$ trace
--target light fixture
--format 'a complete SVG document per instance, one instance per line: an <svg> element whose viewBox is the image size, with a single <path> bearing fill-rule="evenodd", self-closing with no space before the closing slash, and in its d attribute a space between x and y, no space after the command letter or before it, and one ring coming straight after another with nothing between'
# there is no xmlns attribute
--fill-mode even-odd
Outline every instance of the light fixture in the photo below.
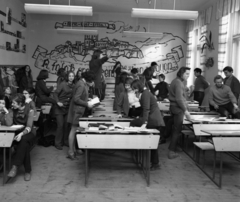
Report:
<svg viewBox="0 0 240 202"><path fill-rule="evenodd" d="M48 14L67 15L73 15L88 16L92 16L93 14L92 7L82 6L77 6L63 5L59 5L41 4L25 4L24 6L25 10L27 13L40 14Z"/></svg>
<svg viewBox="0 0 240 202"><path fill-rule="evenodd" d="M98 35L98 30L94 30L78 29L69 29L57 28L57 31L60 33L65 33L69 34L67 33L74 34L79 34L94 35Z"/></svg>
<svg viewBox="0 0 240 202"><path fill-rule="evenodd" d="M174 1L174 9L172 10L159 9L155 9L156 7L156 0L155 0L154 9L148 9L132 8L132 11L131 16L137 18L147 18L162 19L166 19L185 20L194 20L198 18L198 11L177 10L175 10L175 0Z"/></svg>
<svg viewBox="0 0 240 202"><path fill-rule="evenodd" d="M123 31L123 37L132 37L136 38L134 37L139 38L153 38L160 39L164 37L164 34L163 33L149 32L141 32L127 31Z"/></svg>

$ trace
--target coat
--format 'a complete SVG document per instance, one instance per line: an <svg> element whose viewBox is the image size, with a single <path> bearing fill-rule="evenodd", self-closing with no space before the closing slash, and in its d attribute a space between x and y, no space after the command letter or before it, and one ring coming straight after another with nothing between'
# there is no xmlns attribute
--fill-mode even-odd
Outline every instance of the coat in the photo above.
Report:
<svg viewBox="0 0 240 202"><path fill-rule="evenodd" d="M238 100L240 92L240 84L238 79L234 76L232 76L232 81L230 87L237 100ZM226 82L226 78L224 78L224 85Z"/></svg>
<svg viewBox="0 0 240 202"><path fill-rule="evenodd" d="M83 80L79 80L75 86L73 90L73 95L72 99L70 103L68 115L67 120L67 122L72 124L76 126L79 124L79 117L80 119L83 115L85 111L85 108L88 107L88 89L87 85Z"/></svg>

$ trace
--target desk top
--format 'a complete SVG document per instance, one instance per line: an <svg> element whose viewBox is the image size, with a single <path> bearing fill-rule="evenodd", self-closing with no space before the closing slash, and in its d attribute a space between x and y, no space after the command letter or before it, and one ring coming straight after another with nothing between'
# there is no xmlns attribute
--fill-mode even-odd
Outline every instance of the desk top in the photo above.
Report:
<svg viewBox="0 0 240 202"><path fill-rule="evenodd" d="M200 130L203 132L209 134L213 136L240 136L240 131L238 130Z"/></svg>
<svg viewBox="0 0 240 202"><path fill-rule="evenodd" d="M79 133L87 134L85 133L92 134L115 134L119 135L130 134L143 134L141 135L147 134L145 135L154 134L159 134L160 136L160 132L158 130L154 129L136 130L138 129L134 130L92 130L85 129L85 130L76 131Z"/></svg>
<svg viewBox="0 0 240 202"><path fill-rule="evenodd" d="M197 120L197 119L189 121L187 120L188 122L192 122L194 124L203 124L201 123L208 124L239 124L240 122L240 120L238 119L234 119L218 120L210 120L210 117L208 121L207 118L204 120Z"/></svg>
<svg viewBox="0 0 240 202"><path fill-rule="evenodd" d="M14 132L22 129L26 126L20 125L14 125L12 126L0 126L0 132Z"/></svg>
<svg viewBox="0 0 240 202"><path fill-rule="evenodd" d="M113 122L129 122L134 119L128 118L119 118L115 117L117 118L109 117L85 117L83 118L79 118L79 121L102 121L106 122L104 121Z"/></svg>

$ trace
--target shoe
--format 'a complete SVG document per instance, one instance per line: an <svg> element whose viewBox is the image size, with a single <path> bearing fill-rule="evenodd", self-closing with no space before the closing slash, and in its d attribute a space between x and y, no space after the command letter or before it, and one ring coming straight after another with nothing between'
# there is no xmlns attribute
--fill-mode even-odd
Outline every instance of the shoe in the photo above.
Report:
<svg viewBox="0 0 240 202"><path fill-rule="evenodd" d="M31 179L31 173L25 173L24 178L25 181L30 181Z"/></svg>
<svg viewBox="0 0 240 202"><path fill-rule="evenodd" d="M17 166L13 165L9 173L8 172L8 177L14 178L16 176L17 172Z"/></svg>
<svg viewBox="0 0 240 202"><path fill-rule="evenodd" d="M168 156L169 159L174 159L180 156L175 152L173 151L169 151Z"/></svg>
<svg viewBox="0 0 240 202"><path fill-rule="evenodd" d="M164 138L160 138L159 142L159 146L161 144L165 144L166 143L166 139Z"/></svg>
<svg viewBox="0 0 240 202"><path fill-rule="evenodd" d="M63 150L62 146L55 145L55 148L59 150Z"/></svg>
<svg viewBox="0 0 240 202"><path fill-rule="evenodd" d="M161 168L159 164L154 164L150 167L150 171L160 170L159 169Z"/></svg>
<svg viewBox="0 0 240 202"><path fill-rule="evenodd" d="M69 153L68 151L68 156L66 157L72 160L76 160L77 159L75 155L75 153Z"/></svg>

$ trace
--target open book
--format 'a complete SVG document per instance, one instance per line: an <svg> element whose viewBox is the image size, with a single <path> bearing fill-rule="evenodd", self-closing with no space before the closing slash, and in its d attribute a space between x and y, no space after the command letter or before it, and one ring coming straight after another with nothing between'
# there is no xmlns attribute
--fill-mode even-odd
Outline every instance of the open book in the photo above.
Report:
<svg viewBox="0 0 240 202"><path fill-rule="evenodd" d="M100 104L100 101L98 97L96 97L91 100L87 102L91 103L92 105L96 105Z"/></svg>

